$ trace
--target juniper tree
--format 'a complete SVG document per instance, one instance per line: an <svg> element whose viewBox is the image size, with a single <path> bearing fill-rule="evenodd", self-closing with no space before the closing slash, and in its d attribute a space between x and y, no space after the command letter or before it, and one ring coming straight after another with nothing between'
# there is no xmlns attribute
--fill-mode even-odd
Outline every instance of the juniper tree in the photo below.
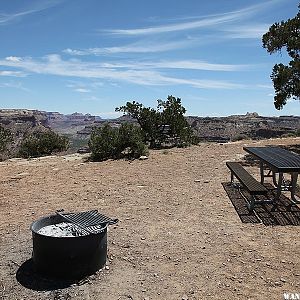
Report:
<svg viewBox="0 0 300 300"><path fill-rule="evenodd" d="M161 145L165 140L166 136L164 129L167 125L169 129L168 132L168 136L172 138L177 138L177 144L182 145L187 145L191 143L192 139L192 130L185 117L186 110L181 103L181 99L169 95L166 101L161 100L157 100L158 104L156 109L144 106L144 105L136 101L128 102L123 106L116 108L116 111L120 111L128 115L137 121L143 132L145 142L149 142L151 148Z"/></svg>
<svg viewBox="0 0 300 300"><path fill-rule="evenodd" d="M274 104L276 109L281 110L286 103L288 99L292 98L296 100L300 100L300 3L298 6L299 11L295 17L286 21L282 21L279 23L275 23L270 27L268 32L262 37L263 47L271 54L277 52L281 52L282 48L285 48L291 59L287 66L281 63L274 65L271 77L275 91Z"/></svg>

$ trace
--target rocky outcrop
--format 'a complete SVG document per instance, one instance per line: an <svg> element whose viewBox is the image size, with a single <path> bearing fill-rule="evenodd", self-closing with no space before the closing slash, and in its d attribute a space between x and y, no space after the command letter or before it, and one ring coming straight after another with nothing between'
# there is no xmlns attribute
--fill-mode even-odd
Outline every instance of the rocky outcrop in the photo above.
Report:
<svg viewBox="0 0 300 300"><path fill-rule="evenodd" d="M12 138L12 140L8 147L7 151L1 154L0 159L14 156L18 153L19 146L24 136L31 133L39 131L45 131L49 129L48 118L46 112L36 110L18 109L0 109L0 126L4 127L10 131Z"/></svg>
<svg viewBox="0 0 300 300"><path fill-rule="evenodd" d="M225 117L187 117L188 121L191 125L195 133L200 139L208 141L217 141L215 142L234 140L240 136L247 137L254 139L268 138L275 137L279 137L285 134L293 133L300 128L300 117L296 116L268 117L264 117L260 116L256 113L248 113L245 115L237 115Z"/></svg>
<svg viewBox="0 0 300 300"><path fill-rule="evenodd" d="M48 126L48 118L46 112L44 112L36 110L16 109L0 109L0 124L8 126L13 126L16 124L28 124L32 126L32 127L40 125L44 126Z"/></svg>

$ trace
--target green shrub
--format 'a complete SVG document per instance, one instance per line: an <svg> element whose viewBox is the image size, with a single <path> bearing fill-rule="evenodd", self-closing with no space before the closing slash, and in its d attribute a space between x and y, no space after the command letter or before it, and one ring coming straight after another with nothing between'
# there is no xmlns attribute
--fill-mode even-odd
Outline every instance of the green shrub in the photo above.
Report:
<svg viewBox="0 0 300 300"><path fill-rule="evenodd" d="M98 127L93 129L89 142L89 147L91 151L91 159L94 161L102 161L111 158L115 158L116 154L117 154L118 136L118 128L112 128L110 125L106 124L102 127Z"/></svg>
<svg viewBox="0 0 300 300"><path fill-rule="evenodd" d="M300 128L299 128L295 131L295 135L298 137L300 137Z"/></svg>
<svg viewBox="0 0 300 300"><path fill-rule="evenodd" d="M23 139L20 146L19 155L25 158L34 157L38 157L47 155L51 155L53 153L67 150L69 145L69 141L67 137L61 136L54 132L50 130L45 132L40 132L33 134L29 135Z"/></svg>
<svg viewBox="0 0 300 300"><path fill-rule="evenodd" d="M297 134L293 133L289 132L291 133L285 133L280 136L280 137L285 138L291 137L295 137L296 135Z"/></svg>
<svg viewBox="0 0 300 300"><path fill-rule="evenodd" d="M12 136L10 130L6 129L1 126L0 127L0 151L2 151L6 150L8 143L12 141Z"/></svg>
<svg viewBox="0 0 300 300"><path fill-rule="evenodd" d="M119 128L114 128L107 124L102 127L95 128L92 132L91 137L89 143L89 147L91 151L91 159L94 161L102 161L110 158L115 159L122 157L137 158L143 155L147 155L148 151L146 146L143 141L142 132L140 128L132 124L127 123L123 123Z"/></svg>
<svg viewBox="0 0 300 300"><path fill-rule="evenodd" d="M69 140L69 147L68 149L70 153L78 152L76 151L79 149L85 147L89 146L88 145L89 138L76 135L72 134L65 134L64 132L63 136L67 137Z"/></svg>
<svg viewBox="0 0 300 300"><path fill-rule="evenodd" d="M133 124L127 123L123 123L119 129L118 136L118 148L119 154L124 152L125 151L127 156L130 158L137 158L143 155L147 155L148 154L148 150L146 146L143 141L143 133L140 127L137 126Z"/></svg>

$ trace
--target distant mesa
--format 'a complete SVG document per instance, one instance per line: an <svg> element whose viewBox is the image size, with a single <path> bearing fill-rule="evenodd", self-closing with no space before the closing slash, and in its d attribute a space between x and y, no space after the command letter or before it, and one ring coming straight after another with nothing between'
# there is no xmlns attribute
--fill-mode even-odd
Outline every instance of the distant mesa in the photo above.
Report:
<svg viewBox="0 0 300 300"><path fill-rule="evenodd" d="M225 117L208 117L188 116L187 119L195 134L201 141L224 142L245 138L257 139L279 137L283 135L293 134L300 129L300 116L264 117L255 112L248 112L244 115L233 115ZM35 110L19 109L0 109L0 124L11 129L17 134L22 135L22 133L29 128L38 126L49 127L58 133L67 135L72 139L88 139L94 127L103 126L104 123L109 123L112 127L117 127L124 122L137 122L135 120L126 115L113 119L102 119L101 117L77 112L65 115L58 112L48 112Z"/></svg>
<svg viewBox="0 0 300 300"><path fill-rule="evenodd" d="M300 117L294 116L268 117L259 116L258 112L248 112L244 115L235 115L224 117L208 117L188 116L187 119L193 129L196 136L201 140L215 142L225 142L245 138L258 139L279 137L288 134L294 134L300 127ZM115 119L103 119L86 114L75 113L73 114L64 116L65 123L71 122L73 128L77 127L76 134L82 138L89 138L90 135L94 127L103 126L104 123L108 123L113 127L117 127L124 122L136 122L136 120L126 115L120 117ZM59 126L55 129L59 130Z"/></svg>
<svg viewBox="0 0 300 300"><path fill-rule="evenodd" d="M27 123L31 123L33 127L34 126L40 125L47 126L48 122L48 120L47 113L42 111L37 110L19 109L0 109L0 125L3 124L8 125L11 123L16 123L20 124Z"/></svg>
<svg viewBox="0 0 300 300"><path fill-rule="evenodd" d="M254 112L250 113L252 112L247 112L246 115L246 117L259 117L259 114L256 112Z"/></svg>
<svg viewBox="0 0 300 300"><path fill-rule="evenodd" d="M280 137L286 135L293 134L300 129L300 116L294 116L267 117L259 116L257 112L250 113L249 112L244 115L234 115L226 117L187 117L195 133L201 141L224 142L248 138L251 139L260 139Z"/></svg>
<svg viewBox="0 0 300 300"><path fill-rule="evenodd" d="M53 121L68 121L73 122L71 121L80 122L92 122L98 120L102 120L101 117L97 116L93 116L90 114L84 114L76 112L74 113L65 115L58 112L46 112L48 119L50 122Z"/></svg>

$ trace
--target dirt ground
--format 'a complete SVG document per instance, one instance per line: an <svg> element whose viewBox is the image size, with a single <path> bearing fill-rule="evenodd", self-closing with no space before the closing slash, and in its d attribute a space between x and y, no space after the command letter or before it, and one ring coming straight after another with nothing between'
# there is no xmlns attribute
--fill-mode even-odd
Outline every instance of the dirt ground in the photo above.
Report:
<svg viewBox="0 0 300 300"><path fill-rule="evenodd" d="M300 293L300 226L289 225L267 226L262 222L243 222L222 184L229 181L229 172L225 165L226 161L239 160L246 154L242 146L255 145L300 144L300 138L289 138L260 141L243 141L225 144L204 143L189 148L151 151L149 160L92 162L85 162L85 155L74 154L62 157L54 156L30 160L14 159L0 163L0 299L53 299L57 300L68 299L204 299L284 299L283 292ZM48 281L28 271L20 275L20 271L31 257L32 246L30 222L63 208L67 211L78 211L97 209L103 214L119 219L119 224L110 226L108 234L108 258L107 267L81 282L70 282ZM247 166L248 170L258 179L258 166Z"/></svg>

